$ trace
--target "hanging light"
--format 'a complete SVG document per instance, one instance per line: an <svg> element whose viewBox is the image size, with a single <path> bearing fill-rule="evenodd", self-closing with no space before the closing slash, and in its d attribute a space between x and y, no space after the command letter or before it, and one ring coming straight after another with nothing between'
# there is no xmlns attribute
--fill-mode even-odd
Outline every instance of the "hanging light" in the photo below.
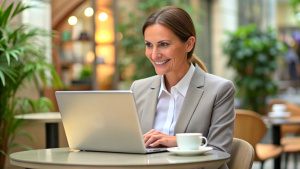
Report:
<svg viewBox="0 0 300 169"><path fill-rule="evenodd" d="M69 16L68 23L71 25L75 25L77 22L77 18L75 16L71 16L70 18Z"/></svg>
<svg viewBox="0 0 300 169"><path fill-rule="evenodd" d="M108 19L108 15L104 12L103 12L99 14L98 19L101 21L106 21Z"/></svg>
<svg viewBox="0 0 300 169"><path fill-rule="evenodd" d="M85 16L89 17L92 16L94 12L92 8L91 7L87 7L89 8L86 8L84 12Z"/></svg>

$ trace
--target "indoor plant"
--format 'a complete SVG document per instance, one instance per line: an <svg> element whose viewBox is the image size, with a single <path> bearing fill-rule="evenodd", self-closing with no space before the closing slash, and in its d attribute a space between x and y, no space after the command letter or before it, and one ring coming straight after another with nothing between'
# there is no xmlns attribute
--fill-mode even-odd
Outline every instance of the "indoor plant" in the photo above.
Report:
<svg viewBox="0 0 300 169"><path fill-rule="evenodd" d="M264 113L266 101L265 100L267 96L275 94L277 90L277 82L273 77L274 72L278 66L277 59L283 56L284 46L278 39L276 34L270 27L265 31L260 30L254 25L249 25L238 28L235 32L227 32L229 39L224 43L223 48L224 53L228 55L228 61L227 66L233 68L235 71L234 82L237 89L237 95L241 102L241 107L245 109L253 110L260 113Z"/></svg>
<svg viewBox="0 0 300 169"><path fill-rule="evenodd" d="M52 104L49 99L42 97L36 101L29 98L19 97L16 94L19 89L26 87L23 85L29 82L34 82L36 89L40 92L40 87L39 83L41 83L45 86L53 83L56 86L60 86L61 82L52 64L49 63L44 53L45 46L39 37L52 36L52 32L49 32L20 23L13 24L12 19L25 10L33 6L25 5L21 1L17 3L11 2L7 6L5 0L0 7L0 85L0 168L4 168L5 158L7 153L10 148L21 145L14 142L15 135L22 134L29 136L27 134L18 130L18 129L22 124L20 120L17 120L13 117L17 114L39 111L49 111L49 109Z"/></svg>

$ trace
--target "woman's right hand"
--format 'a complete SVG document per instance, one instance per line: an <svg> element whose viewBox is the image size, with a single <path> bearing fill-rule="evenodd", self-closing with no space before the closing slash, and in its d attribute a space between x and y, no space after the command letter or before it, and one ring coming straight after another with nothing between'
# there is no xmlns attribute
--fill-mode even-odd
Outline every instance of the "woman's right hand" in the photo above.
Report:
<svg viewBox="0 0 300 169"><path fill-rule="evenodd" d="M176 136L174 136L168 135L156 130L153 129L151 130L145 134L143 136L146 148L147 147L157 147L161 146L172 147L177 147Z"/></svg>

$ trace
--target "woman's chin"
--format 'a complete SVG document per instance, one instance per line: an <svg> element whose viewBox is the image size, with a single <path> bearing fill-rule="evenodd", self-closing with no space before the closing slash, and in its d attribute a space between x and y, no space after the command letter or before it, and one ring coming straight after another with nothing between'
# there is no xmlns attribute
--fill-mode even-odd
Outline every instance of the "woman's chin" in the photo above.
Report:
<svg viewBox="0 0 300 169"><path fill-rule="evenodd" d="M157 75L162 75L166 74L166 71L159 70L155 69Z"/></svg>

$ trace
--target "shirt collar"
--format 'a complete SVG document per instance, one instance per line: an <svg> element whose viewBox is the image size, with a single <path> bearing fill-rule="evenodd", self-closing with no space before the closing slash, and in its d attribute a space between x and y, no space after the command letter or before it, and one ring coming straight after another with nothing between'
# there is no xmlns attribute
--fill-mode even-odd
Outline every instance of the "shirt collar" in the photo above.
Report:
<svg viewBox="0 0 300 169"><path fill-rule="evenodd" d="M195 69L195 66L192 64L190 64L190 67L188 71L184 77L174 86L181 94L184 98L185 97L191 80ZM166 88L164 81L164 76L165 75L161 76L161 83L159 92L158 97L158 99L163 91L169 93Z"/></svg>

